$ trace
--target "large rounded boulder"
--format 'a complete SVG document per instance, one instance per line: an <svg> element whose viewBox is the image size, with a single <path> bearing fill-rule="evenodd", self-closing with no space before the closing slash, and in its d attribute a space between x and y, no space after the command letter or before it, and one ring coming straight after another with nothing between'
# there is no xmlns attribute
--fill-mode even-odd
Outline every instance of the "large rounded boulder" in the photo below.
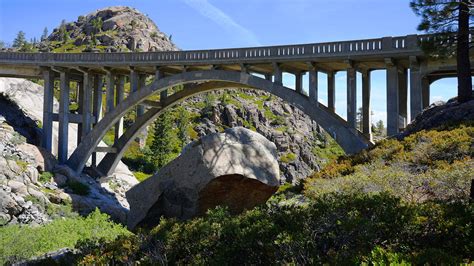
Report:
<svg viewBox="0 0 474 266"><path fill-rule="evenodd" d="M130 204L130 211L128 217L128 226L132 229L136 227L149 227L157 224L161 216L182 219L188 219L205 213L207 209L220 205L228 207L231 212L237 213L265 202L277 189L280 183L279 166L277 160L277 150L275 145L260 134L241 127L228 129L222 133L217 133L205 136L199 140L191 143L185 148L180 156L162 168L158 173L134 187L126 193L127 199Z"/></svg>

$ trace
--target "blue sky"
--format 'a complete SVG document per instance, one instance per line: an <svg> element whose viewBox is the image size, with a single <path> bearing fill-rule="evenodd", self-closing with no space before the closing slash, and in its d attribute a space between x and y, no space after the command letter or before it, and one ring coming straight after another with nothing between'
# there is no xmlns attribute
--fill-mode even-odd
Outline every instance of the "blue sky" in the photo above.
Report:
<svg viewBox="0 0 474 266"><path fill-rule="evenodd" d="M39 37L46 26L50 30L58 26L61 20L74 21L79 16L104 7L116 5L125 5L134 7L146 14L157 24L161 31L172 36L173 41L182 49L203 49L319 42L382 37L417 33L416 28L419 20L409 7L409 0L229 0L123 0L119 1L105 0L0 0L0 40L11 43L18 31L23 30L28 38ZM385 71L375 71L372 75L372 104L374 113L373 120L385 119ZM431 101L448 99L456 94L456 79L446 79L435 82L431 88ZM346 116L346 88L345 73L341 72L336 75L336 110L342 117ZM320 96L322 103L326 102L326 81L324 75L320 75ZM288 87L293 87L294 78L287 74L283 80ZM361 101L360 75L358 81L358 97L359 106ZM307 80L303 84L307 89Z"/></svg>

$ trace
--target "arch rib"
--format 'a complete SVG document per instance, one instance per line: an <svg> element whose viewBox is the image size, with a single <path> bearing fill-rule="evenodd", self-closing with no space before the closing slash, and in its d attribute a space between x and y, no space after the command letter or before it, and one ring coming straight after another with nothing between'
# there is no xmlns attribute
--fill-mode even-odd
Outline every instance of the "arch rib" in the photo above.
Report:
<svg viewBox="0 0 474 266"><path fill-rule="evenodd" d="M166 108L180 101L197 93L214 89L233 87L238 88L243 87L263 90L277 96L301 110L325 129L348 154L355 153L370 146L371 142L358 131L349 127L344 120L321 105L316 105L315 101L290 89L261 78L246 73L218 70L187 72L156 80L151 84L132 94L118 105L114 110L106 114L103 118L83 140L76 149L68 160L67 165L77 172L81 171L94 150L109 129L132 108L154 94L176 85L192 83L208 83L208 85L196 86L188 88L169 97L161 109L150 110L135 122L116 143L119 149L116 156L107 155L101 163L100 171L104 174L109 174L121 158L125 149L139 132L152 121Z"/></svg>

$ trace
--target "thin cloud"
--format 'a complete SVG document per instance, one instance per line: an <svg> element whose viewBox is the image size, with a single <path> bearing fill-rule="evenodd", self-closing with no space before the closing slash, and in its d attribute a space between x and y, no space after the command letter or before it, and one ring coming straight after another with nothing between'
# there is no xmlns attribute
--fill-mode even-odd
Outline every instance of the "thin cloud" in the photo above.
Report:
<svg viewBox="0 0 474 266"><path fill-rule="evenodd" d="M246 45L258 46L261 45L257 38L255 34L241 25L236 22L228 15L221 10L210 3L206 0L181 0L185 3L192 8L197 11L202 15L210 19L219 25L227 31L227 32L237 36L239 40L243 40L246 41Z"/></svg>

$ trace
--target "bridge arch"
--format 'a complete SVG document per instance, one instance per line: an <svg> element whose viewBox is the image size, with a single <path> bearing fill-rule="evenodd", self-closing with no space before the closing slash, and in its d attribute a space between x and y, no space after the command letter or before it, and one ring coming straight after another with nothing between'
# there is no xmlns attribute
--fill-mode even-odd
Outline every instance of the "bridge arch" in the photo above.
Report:
<svg viewBox="0 0 474 266"><path fill-rule="evenodd" d="M184 89L168 97L162 104L161 108L150 109L133 124L115 143L116 152L107 154L98 166L98 170L103 174L111 174L126 149L134 138L148 125L152 122L166 109L189 97L206 91L229 88L248 88L266 91L280 98L301 110L325 129L347 153L355 153L370 146L371 142L357 130L352 128L341 118L323 106L319 105L312 99L293 90L267 80L242 72L218 70L198 71L186 72L160 79L156 79L149 85L131 94L123 101L116 106L114 110L106 114L78 146L67 161L67 165L77 172L82 171L88 159L109 129L132 108L145 100L150 96L177 85L195 83L199 84Z"/></svg>

